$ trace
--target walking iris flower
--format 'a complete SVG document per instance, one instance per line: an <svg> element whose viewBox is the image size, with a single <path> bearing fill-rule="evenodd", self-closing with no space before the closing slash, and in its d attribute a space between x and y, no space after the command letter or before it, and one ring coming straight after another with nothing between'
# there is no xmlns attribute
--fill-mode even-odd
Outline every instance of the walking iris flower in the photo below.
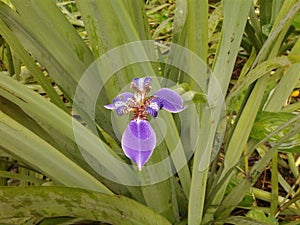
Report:
<svg viewBox="0 0 300 225"><path fill-rule="evenodd" d="M132 113L133 115L132 119L129 123L123 134L121 142L122 144L122 148L126 156L136 163L140 171L144 165L150 158L156 145L156 136L154 131L148 121L148 116L157 117L159 109L164 109L170 112L175 113L181 112L185 108L181 96L174 91L168 88L163 88L158 90L151 96L147 96L151 88L152 79L149 76L144 78L136 78L131 82L130 87L135 93L125 92L120 94L115 98L113 100L112 104L103 106L108 109L115 110L117 115L120 116L125 114Z"/></svg>

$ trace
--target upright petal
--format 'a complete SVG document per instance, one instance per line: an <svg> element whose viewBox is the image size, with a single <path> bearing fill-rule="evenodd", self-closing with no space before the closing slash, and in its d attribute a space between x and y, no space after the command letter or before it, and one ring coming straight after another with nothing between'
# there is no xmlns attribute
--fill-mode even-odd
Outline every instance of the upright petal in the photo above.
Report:
<svg viewBox="0 0 300 225"><path fill-rule="evenodd" d="M132 120L128 125L123 134L122 139L122 147L124 152L126 156L136 163L140 171L143 165L148 161L152 154L156 144L156 135L149 122L145 120L141 120Z"/></svg>
<svg viewBox="0 0 300 225"><path fill-rule="evenodd" d="M117 115L121 116L120 115L126 114L131 107L131 101L129 101L133 98L133 94L129 92L125 92L120 94L115 98L114 99L112 104L107 105L103 106L108 109L115 109L117 114Z"/></svg>
<svg viewBox="0 0 300 225"><path fill-rule="evenodd" d="M151 87L152 79L150 77L147 77L143 78L134 78L132 82L131 81L131 85L130 87L135 91L139 92L143 92L148 93L150 91Z"/></svg>
<svg viewBox="0 0 300 225"><path fill-rule="evenodd" d="M175 113L180 112L185 109L184 105L183 100L179 94L172 90L168 88L162 88L154 93L153 96L158 97L161 99L162 99L163 105L163 107L162 108L170 112Z"/></svg>

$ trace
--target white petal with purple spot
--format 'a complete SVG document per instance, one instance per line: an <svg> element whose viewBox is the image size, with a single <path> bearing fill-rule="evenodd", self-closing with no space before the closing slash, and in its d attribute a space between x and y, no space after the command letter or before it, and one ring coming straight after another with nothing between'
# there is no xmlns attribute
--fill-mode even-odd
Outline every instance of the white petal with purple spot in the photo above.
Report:
<svg viewBox="0 0 300 225"><path fill-rule="evenodd" d="M129 92L124 92L119 95L114 99L112 104L107 105L103 106L108 109L115 109L118 116L119 114L119 116L127 113L129 112L130 105L129 107L128 101L133 98L133 94Z"/></svg>
<svg viewBox="0 0 300 225"><path fill-rule="evenodd" d="M155 99L154 97L148 106L147 105L146 112L154 117L157 117L158 113L158 112L163 106L163 100L161 98L157 97Z"/></svg>

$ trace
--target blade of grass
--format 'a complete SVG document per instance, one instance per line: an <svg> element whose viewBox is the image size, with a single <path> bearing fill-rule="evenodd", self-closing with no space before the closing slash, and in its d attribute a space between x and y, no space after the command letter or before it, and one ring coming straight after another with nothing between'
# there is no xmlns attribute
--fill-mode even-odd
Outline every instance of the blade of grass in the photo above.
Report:
<svg viewBox="0 0 300 225"><path fill-rule="evenodd" d="M24 160L34 167L35 167L59 183L67 186L84 188L90 190L98 191L109 194L113 193L92 176L61 153L56 149L33 133L3 113L0 113L0 133L1 137L0 148L14 155L16 158Z"/></svg>
<svg viewBox="0 0 300 225"><path fill-rule="evenodd" d="M75 150L77 149L75 142L71 140L74 139L72 129L68 129L65 127L71 126L72 117L60 110L44 98L31 90L12 79L1 74L0 95L1 93L1 110L22 125L27 127L49 143L59 149L62 153L76 162L80 163L82 157L76 156Z"/></svg>
<svg viewBox="0 0 300 225"><path fill-rule="evenodd" d="M152 36L153 39L157 39L159 36L159 35L164 28L170 24L173 19L174 18L168 18L166 19L161 23L160 24L155 30Z"/></svg>
<svg viewBox="0 0 300 225"><path fill-rule="evenodd" d="M186 38L184 46L190 50L195 53L205 62L207 61L208 47L208 1L187 1L187 11L188 11L186 19L185 26L181 35ZM190 84L191 88L195 89L194 83L192 81L193 78L191 78L188 73L188 76L180 76L180 82L184 83L186 82ZM207 71L198 71L201 80L206 81L208 77ZM192 61L187 61L189 65L192 75L198 68Z"/></svg>
<svg viewBox="0 0 300 225"><path fill-rule="evenodd" d="M286 140L298 133L299 133L300 129L300 124L299 122L300 116L298 116L294 118L289 122L289 125L294 124L296 124L289 132L288 134L281 139L280 139L278 143L268 151L266 153L252 168L248 176L231 192L226 196L218 210L216 214L218 219L219 218L225 218L230 215L230 213L233 209L242 199L251 186L255 183L261 173L272 158L276 152L279 146ZM264 142L264 141L268 139L263 139L259 144Z"/></svg>
<svg viewBox="0 0 300 225"><path fill-rule="evenodd" d="M61 100L59 95L58 95L48 79L45 76L40 69L29 55L10 29L6 25L0 17L0 33L6 41L14 51L17 56L22 60L27 67L28 69L32 71L32 74L37 81L42 87L45 91L50 100L59 107L64 110L67 111L66 107Z"/></svg>
<svg viewBox="0 0 300 225"><path fill-rule="evenodd" d="M210 85L208 91L208 96L213 99L212 103L213 107L213 112L209 111L203 113L202 118L204 118L201 129L203 133L209 133L209 135L203 135L203 139L201 138L199 149L211 149L213 144L212 138L217 129L219 120L221 115L220 114L224 105L222 104L223 98L222 93L225 94L228 86L235 61L239 48L245 25L252 1L247 1L242 4L230 1L223 1L224 13L224 19L222 33L222 37L216 57L216 61L213 74L217 80L210 81ZM201 224L206 190L206 180L208 171L208 167L210 160L211 150L204 152L205 156L198 154L202 151L196 150L194 158L194 166L192 176L193 176L191 188L191 192L189 206L189 224ZM220 89L217 93L221 92L221 96L216 96L215 89L217 85L212 82L217 82ZM206 160L206 166L203 167L203 171L199 171L198 165L202 162L203 165ZM208 222L211 218L209 214L206 214L208 219L204 219L204 222ZM212 118L208 119L211 115L209 114L212 113ZM210 124L211 119L215 122ZM202 187L200 191L198 187Z"/></svg>
<svg viewBox="0 0 300 225"><path fill-rule="evenodd" d="M300 7L300 2L295 0L291 0L293 1L285 1L279 13L274 22L273 27L266 41L259 52L255 61L253 64L253 68L258 63L263 61L267 58L271 58L276 56L274 55L276 55L285 33L290 25L291 25L292 20L298 11ZM277 37L280 35L280 38Z"/></svg>
<svg viewBox="0 0 300 225"><path fill-rule="evenodd" d="M262 44L260 42L257 37L254 29L250 24L251 23L247 22L245 30L245 32L247 35L248 41L251 42L251 43L258 52L259 50L260 49Z"/></svg>
<svg viewBox="0 0 300 225"><path fill-rule="evenodd" d="M23 45L42 65L46 67L51 76L58 85L62 86L65 92L69 97L73 96L78 81L85 70L93 60L93 57L88 47L81 38L76 31L64 16L53 1L43 1L33 0L25 2L12 0L13 3L18 13L7 7L1 6L0 14L2 18L14 33ZM57 24L59 26L53 26L53 24ZM39 20L39 24L35 22Z"/></svg>
<svg viewBox="0 0 300 225"><path fill-rule="evenodd" d="M224 10L224 19L222 31L222 37L217 50L216 58L213 71L221 87L222 92L225 93L230 80L236 58L237 54L239 50L241 40L244 30L251 5L252 5L252 1L240 2L237 5L237 2L230 0L224 0L223 4Z"/></svg>
<svg viewBox="0 0 300 225"><path fill-rule="evenodd" d="M241 155L241 152L245 145L247 141L249 133L251 129L245 129L238 128L239 125L243 124L239 122L246 119L244 122L250 119L250 123L246 123L242 126L247 127L252 127L253 120L258 110L258 106L253 104L252 108L248 108L254 102L250 103L252 101L260 100L256 103L260 104L264 90L263 86L267 84L266 79L268 78L264 77L259 80L255 87L257 93L255 95L260 92L256 99L248 100L244 109L244 112L247 107L247 109L247 113L242 113L234 132L236 132L237 127L244 135L243 138L240 138L240 134L235 133L237 138L231 137L231 139L226 154L224 164L224 171L223 169L221 177L227 174L223 172L227 171L231 167L229 163L233 163L237 159L236 155ZM295 12L294 7L288 14L288 16L284 17L280 23L274 30L267 40L264 45L253 64L252 68L259 62L266 60L266 55L270 58L275 57L275 53L273 50L272 54L267 55L268 51L271 47L271 45L276 38L280 33L283 28L288 25L289 19L293 16ZM219 204L225 190L226 185L225 183L222 189L217 194L216 199L220 199L212 203L214 204ZM244 117L241 121L241 118L248 114L248 118ZM231 157L227 156L228 153L230 153ZM231 151L235 148L237 150ZM252 91L251 95L254 93ZM239 146L237 149L235 147ZM232 166L236 164L231 164ZM253 108L254 110L251 112Z"/></svg>
<svg viewBox="0 0 300 225"><path fill-rule="evenodd" d="M83 18L84 23L88 34L91 47L95 57L96 58L108 51L108 50L117 46L123 43L123 37L120 35L114 35L117 33L121 33L121 29L118 24L116 20L116 12L113 11L109 1L106 0L102 1L84 1L80 0L76 2Z"/></svg>
<svg viewBox="0 0 300 225"><path fill-rule="evenodd" d="M144 186L141 188L145 198L146 205L150 208L166 218L173 224L179 222L180 218L176 196L175 187L175 181L176 183L175 177L170 177L170 178L156 184L148 185L149 186ZM166 157L168 156L165 153Z"/></svg>
<svg viewBox="0 0 300 225"><path fill-rule="evenodd" d="M5 43L1 44L3 45L4 53L7 61L6 65L7 63L7 70L10 76L14 76L12 75L16 74L16 77L18 81L20 78L18 75L19 75L16 70L16 73L15 71L15 67L12 53L11 48L8 43L3 42ZM3 39L3 36L2 37Z"/></svg>
<svg viewBox="0 0 300 225"><path fill-rule="evenodd" d="M272 21L276 20L277 16L281 9L284 2L285 1L277 0L275 2L274 0L272 7L273 7L272 12Z"/></svg>
<svg viewBox="0 0 300 225"><path fill-rule="evenodd" d="M294 155L292 153L288 153L290 154L287 154L288 163L291 170L295 178L296 178L300 175L299 174L298 168L295 162Z"/></svg>
<svg viewBox="0 0 300 225"><path fill-rule="evenodd" d="M183 32L185 21L186 23L187 11L187 1L181 0L177 0L176 2L176 6L174 20L174 27L172 33L172 42L179 44L183 43L183 41L179 39L181 38L182 40L181 33Z"/></svg>
<svg viewBox="0 0 300 225"><path fill-rule="evenodd" d="M262 222L256 219L247 217L245 216L231 216L225 219L215 220L216 225L217 223L224 224L240 224L249 225L247 224L256 225L270 225L270 223Z"/></svg>
<svg viewBox="0 0 300 225"><path fill-rule="evenodd" d="M82 39L74 28L57 7L54 1L39 1L33 0L28 2L20 1L12 1L18 12L17 13L2 3L0 10L0 16L10 28L28 51L36 58L38 62L46 68L51 77L61 89L66 97L72 102L72 98L77 88L78 82L85 71L94 59L92 53L87 45ZM109 113L102 108L98 108L97 121L108 133L111 129L111 123L109 123ZM90 127L92 122L84 109L78 109ZM52 26L57 23L60 26ZM101 113L101 120L99 115Z"/></svg>
<svg viewBox="0 0 300 225"><path fill-rule="evenodd" d="M239 93L247 88L252 83L256 80L275 69L287 66L290 66L292 62L291 62L287 56L282 56L274 58L273 58L262 63L258 65L247 74L240 80L238 82L232 89L228 95L226 99L227 104L229 103L233 96L238 96Z"/></svg>
<svg viewBox="0 0 300 225"><path fill-rule="evenodd" d="M275 22L273 21L271 21L272 13L272 1L265 0L261 0L260 3L260 24L262 31L268 27L265 26L271 25L272 22Z"/></svg>
<svg viewBox="0 0 300 225"><path fill-rule="evenodd" d="M271 97L267 103L264 108L267 111L271 111L275 112L280 110L287 100L294 87L294 86L290 84L296 84L300 77L299 68L300 70L300 64L296 63L289 67L289 68L281 79L279 83L276 87L274 92L273 92ZM278 185L280 180L278 180L278 153L275 153L272 159L271 180L272 187L271 198L270 215L276 216L278 208ZM298 40L292 50L290 54L292 58L295 53L299 52L300 41ZM283 186L282 182L279 183Z"/></svg>
<svg viewBox="0 0 300 225"><path fill-rule="evenodd" d="M228 176L225 174L229 171L238 163L241 156L246 145L253 125L263 97L267 81L268 81L268 77L263 77L258 81L253 90L247 102L239 119L232 135L225 154L224 162L221 174L219 180L226 176L228 177L224 183L223 181L222 187L215 193L215 197L212 204L219 204L224 195L226 187L229 181L232 174Z"/></svg>
<svg viewBox="0 0 300 225"><path fill-rule="evenodd" d="M187 26L188 35L184 33L180 35L182 35L186 36L187 40L187 46L190 50L194 52L205 62L207 61L208 43L208 1L187 1L188 6L187 10L188 10L185 26Z"/></svg>
<svg viewBox="0 0 300 225"><path fill-rule="evenodd" d="M146 33L147 29L145 23L137 23L136 20L144 21L143 14L140 5L138 8L132 7L132 5L127 3L127 5L121 1L107 1L107 0L95 2L87 2L82 0L77 3L81 10L87 29L90 34L92 41L92 46L97 47L95 55L98 56L117 46L130 42L141 41L140 33L144 33L143 36L150 36ZM143 74L149 76L154 75L153 68L148 64L144 64L139 66L133 67L135 74ZM122 88L136 76L124 73L125 78L120 78L120 87ZM140 17L134 19L128 14L134 10L138 10L135 14ZM150 55L154 55L154 49L146 49ZM123 35L114 35L117 33L121 34ZM98 13L103 10L102 14ZM104 37L110 37L109 39Z"/></svg>
<svg viewBox="0 0 300 225"><path fill-rule="evenodd" d="M10 28L23 45L35 58L42 65L46 68L51 77L61 89L66 97L72 102L72 98L75 92L79 80L86 69L94 59L92 54L88 46L84 42L72 26L57 7L53 1L37 1L33 0L28 2L20 1L13 2L17 9L18 13L1 2L0 12L0 16ZM102 127L109 131L112 125L106 120L99 120ZM84 114L84 110L81 110L84 118L89 125L91 124L88 116ZM103 110L102 118L109 115ZM53 24L59 24L59 26L53 26Z"/></svg>
<svg viewBox="0 0 300 225"><path fill-rule="evenodd" d="M207 35L205 27L207 27L207 13L208 9L207 5L207 1L189 2L186 6L186 2L182 1L178 1L176 9L175 24L173 42L178 43L184 45L185 39L187 32L188 27L192 28L194 29L189 30L198 34L189 35L189 41L190 49L195 52L201 54L205 59L207 54ZM184 63L180 63L181 59L176 52L181 50L174 46L174 48L171 47L171 51L168 58L172 63L167 62L166 69L164 72L164 76L176 82L179 76L177 68L169 66L172 65L181 65ZM189 173L186 169L183 171L179 171L180 180L184 181L183 186L185 194L188 194L189 192L187 188L189 183ZM196 74L194 70L191 69L196 67L191 63L195 61L186 61L187 64L192 65L189 68L190 73ZM201 71L197 70L197 74L201 73L200 74L205 77L207 76L206 66L205 69ZM190 16L188 23L186 17L187 16L186 11L188 7L191 13ZM185 79L190 80L188 77L182 77L181 83ZM176 139L176 136L169 139L171 140ZM204 84L205 80L204 78L201 82ZM177 164L176 162L179 161L175 159L174 163ZM199 45L204 46L199 48L198 49ZM198 65L195 66L199 69ZM200 37L201 41L198 41ZM205 67L201 67L202 70ZM204 88L207 85L203 85ZM170 144L173 142L170 140Z"/></svg>
<svg viewBox="0 0 300 225"><path fill-rule="evenodd" d="M180 136L177 131L175 123L170 114L163 114L162 117L165 121L169 121L167 124L167 130L172 131L167 133L165 139L167 145L169 150L169 154L171 155L172 159L172 160L177 171L184 194L188 197L190 193L190 189L189 191L191 180L191 176L190 171L187 164L185 164L182 168L182 162L186 162L189 160L187 159L186 158L184 148L180 140ZM178 154L172 154L175 150L180 153Z"/></svg>
<svg viewBox="0 0 300 225"><path fill-rule="evenodd" d="M150 28L148 23L148 19L146 14L144 1L140 0L136 1L137 0L133 0L129 1L126 1L124 2L128 10L129 15L136 15L133 17L131 16L132 21L136 30L137 30L139 37L140 40L149 40L151 39L151 35ZM149 12L150 11L146 12L149 13Z"/></svg>
<svg viewBox="0 0 300 225"><path fill-rule="evenodd" d="M174 21L174 34L173 43L178 44L187 48L193 52L197 55L205 62L207 61L208 47L208 1L207 0L203 1L179 1L176 10ZM195 71L198 73L202 83L202 88L207 88L207 82L208 76L207 69L202 71L197 71L198 67L197 65L193 64L193 62L188 60L182 59L181 64L188 63L190 68L190 74L184 74L178 70L178 68L167 65L164 75L165 77L177 82L178 80L182 83L188 82L194 88L200 89L198 87L194 86L194 82L192 82L191 74L196 74ZM178 53L177 49L174 45L170 50L170 58L176 58Z"/></svg>
<svg viewBox="0 0 300 225"><path fill-rule="evenodd" d="M256 13L255 12L255 7L253 7L255 6L251 7L249 17L250 20L249 21L253 27L255 31L255 34L257 38L258 43L259 41L259 44L260 48L263 42L264 42L264 38L261 27L261 20L258 18ZM262 15L261 13L260 15ZM261 8L261 5L260 6Z"/></svg>
<svg viewBox="0 0 300 225"><path fill-rule="evenodd" d="M221 20L223 16L223 4L219 4L209 16L208 25L208 41L212 41L213 34L215 31L217 26Z"/></svg>
<svg viewBox="0 0 300 225"><path fill-rule="evenodd" d="M5 171L1 171L0 169L0 177L7 178L15 179L24 181L34 183L36 185L40 185L44 183L45 183L45 181L41 179L40 179L30 176L22 174Z"/></svg>
<svg viewBox="0 0 300 225"><path fill-rule="evenodd" d="M270 215L275 216L277 212L278 208L278 197L279 193L278 170L278 154L279 153L275 152L272 158L271 179L272 190L271 193L271 199L270 204L271 202L270 211Z"/></svg>
<svg viewBox="0 0 300 225"><path fill-rule="evenodd" d="M254 196L259 199L262 200L269 202L270 202L271 198L271 193L266 191L264 191L258 188L254 187L253 187L252 191L253 191ZM278 196L278 201L280 204L284 203L285 199L281 196Z"/></svg>
<svg viewBox="0 0 300 225"><path fill-rule="evenodd" d="M295 63L297 62L293 59L295 58L299 58L297 57L300 53L300 40L299 38L290 53L288 57L294 64L290 66L284 75L280 80L278 85L276 87L269 100L264 107L266 111L279 111L285 104L285 103L289 97L291 92L292 92L300 77L300 63Z"/></svg>

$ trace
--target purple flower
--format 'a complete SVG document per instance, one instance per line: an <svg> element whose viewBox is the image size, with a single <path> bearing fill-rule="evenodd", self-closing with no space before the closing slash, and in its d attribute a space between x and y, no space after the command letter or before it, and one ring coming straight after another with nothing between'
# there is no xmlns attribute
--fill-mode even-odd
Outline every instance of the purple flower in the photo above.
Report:
<svg viewBox="0 0 300 225"><path fill-rule="evenodd" d="M135 162L140 170L149 159L152 154L156 144L156 136L154 131L148 121L148 116L157 117L159 109L164 109L170 112L175 113L181 112L185 108L181 96L174 91L168 88L163 88L157 91L151 96L147 96L151 88L152 79L148 77L144 78L134 78L130 86L134 93L127 92L119 94L115 99L114 97L112 104L105 105L105 108L113 110L120 116L125 114L132 113L133 115L132 119L125 130L122 137L122 148L126 156Z"/></svg>

